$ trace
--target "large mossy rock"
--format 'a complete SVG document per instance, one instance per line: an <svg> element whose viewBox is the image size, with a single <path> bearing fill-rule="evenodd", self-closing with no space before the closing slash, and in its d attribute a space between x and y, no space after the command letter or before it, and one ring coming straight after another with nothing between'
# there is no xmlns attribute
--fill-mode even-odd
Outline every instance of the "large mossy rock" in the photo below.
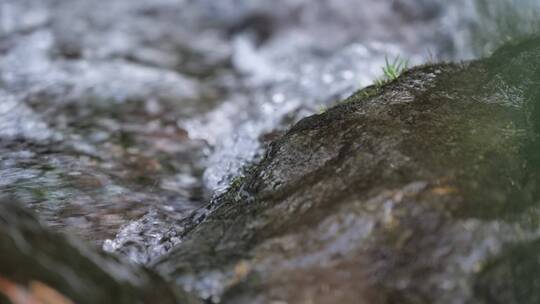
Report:
<svg viewBox="0 0 540 304"><path fill-rule="evenodd" d="M410 70L396 80L380 88L366 88L325 113L306 118L293 127L280 139L273 143L263 161L234 183L230 190L187 221L182 244L153 265L184 289L196 292L203 298L230 303L488 303L500 293L505 295L505 303L529 303L523 293L530 293L529 299L539 299L540 291L529 280L537 276L537 245L527 245L538 237L538 163L536 139L538 130L537 105L540 77L540 39L532 39L502 48L490 58L472 63L424 66ZM518 279L530 282L518 289L520 282L506 283L511 262L496 262L507 257L505 248L519 243L527 252L520 255L536 267L522 267ZM504 286L505 290L490 288L490 282Z"/></svg>
<svg viewBox="0 0 540 304"><path fill-rule="evenodd" d="M147 270L123 263L111 257L96 251L68 237L50 231L39 223L33 215L13 202L0 202L0 303L11 303L8 299L16 304L25 303L51 303L58 304L79 303L124 303L128 304L139 303L179 303L186 304L198 302L183 292L174 290L158 276Z"/></svg>

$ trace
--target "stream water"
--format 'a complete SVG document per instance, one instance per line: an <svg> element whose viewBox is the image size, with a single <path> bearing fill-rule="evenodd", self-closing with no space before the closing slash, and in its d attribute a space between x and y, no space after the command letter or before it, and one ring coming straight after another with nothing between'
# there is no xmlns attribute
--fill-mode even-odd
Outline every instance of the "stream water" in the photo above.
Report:
<svg viewBox="0 0 540 304"><path fill-rule="evenodd" d="M278 0L274 1L208 0L69 0L0 0L0 192L25 203L38 213L43 221L59 231L68 231L139 263L144 263L164 253L179 240L172 237L183 229L178 221L227 188L233 178L242 174L242 168L260 157L266 145L299 119L322 110L381 76L385 58L407 58L412 65L435 61L471 59L490 52L501 42L515 35L534 31L537 27L534 9L538 1L350 0ZM169 242L160 241L167 234Z"/></svg>

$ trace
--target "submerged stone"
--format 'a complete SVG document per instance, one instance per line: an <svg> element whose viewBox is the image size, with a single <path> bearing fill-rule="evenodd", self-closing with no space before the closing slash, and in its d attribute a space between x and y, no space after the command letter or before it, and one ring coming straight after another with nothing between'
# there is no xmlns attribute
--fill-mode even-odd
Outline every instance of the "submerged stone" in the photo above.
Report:
<svg viewBox="0 0 540 304"><path fill-rule="evenodd" d="M462 303L497 297L498 293L521 294L525 289L533 299L537 292L534 287L513 290L520 283L503 284L506 290L490 289L486 293L482 287L506 279L506 273L494 271L477 278L492 258L505 254L503 248L512 244L527 243L539 238L537 214L538 189L536 110L539 97L534 85L540 80L540 41L530 40L503 48L489 59L463 64L442 64L415 68L373 93L373 88L356 93L344 102L322 114L303 119L272 145L262 162L250 169L245 178L185 222L182 242L167 255L154 263L157 270L186 290L195 291L202 298L229 303L383 303ZM535 275L533 268L524 267L516 279L526 280ZM534 265L535 254L522 254Z"/></svg>

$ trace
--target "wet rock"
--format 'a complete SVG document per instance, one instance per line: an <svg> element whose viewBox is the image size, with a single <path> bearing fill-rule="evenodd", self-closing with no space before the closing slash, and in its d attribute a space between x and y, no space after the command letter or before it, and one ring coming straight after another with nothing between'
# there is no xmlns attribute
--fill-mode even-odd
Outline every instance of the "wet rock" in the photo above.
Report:
<svg viewBox="0 0 540 304"><path fill-rule="evenodd" d="M348 95L359 86L369 84L378 75L385 57L404 56L417 63L422 61L428 46L436 56L447 54L447 47L437 48L440 38L448 40L448 30L439 27L444 17L423 12L419 18L406 17L415 5L425 4L424 0L401 1L406 7L398 7L375 0L341 0L330 3L324 0L236 1L122 0L100 1L74 0L4 0L0 7L0 195L11 195L34 210L53 230L68 230L85 239L97 243L108 240L106 249L127 254L133 261L144 262L163 252L158 241L170 229L181 229L174 223L208 200L213 191L224 191L245 163L260 158L265 147L264 135L278 132L326 104ZM445 34L434 33L432 28L440 28Z"/></svg>
<svg viewBox="0 0 540 304"><path fill-rule="evenodd" d="M533 282L519 288L520 282L507 283L509 279L526 280L535 274L536 267L520 267L516 276L508 277L515 259L506 259L504 248L513 244L528 243L540 237L537 216L538 187L536 147L535 112L539 95L535 85L538 80L540 42L536 39L510 45L485 60L463 64L434 65L415 68L383 87L367 87L326 112L303 119L272 145L261 163L248 170L245 177L234 181L232 188L183 223L185 230L175 236L183 239L169 254L152 263L155 268L185 290L197 292L201 298L231 303L465 303L476 298L494 299L500 293L508 297L530 293L533 299L537 292ZM536 254L524 253L520 265L537 265ZM503 261L494 263L501 266L486 266L491 259L499 256ZM530 253L536 246L524 245ZM489 288L491 283L506 289Z"/></svg>
<svg viewBox="0 0 540 304"><path fill-rule="evenodd" d="M173 290L158 276L147 270L124 263L90 248L71 238L51 232L40 224L33 215L19 205L9 201L2 201L0 205L0 281L0 301L11 295L13 288L6 288L10 285L29 286L32 294L37 297L51 298L54 292L56 301L48 302L37 301L32 303L170 303L199 303L182 292Z"/></svg>
<svg viewBox="0 0 540 304"><path fill-rule="evenodd" d="M185 241L195 254L169 263L187 262L186 266L172 265L170 272L185 288L197 290L204 298L238 297L249 303L259 288L261 300L286 298L293 302L316 297L324 303L336 298L344 302L363 296L374 301L381 295L374 288L422 296L433 286L442 286L440 294L448 297L470 290L443 275L426 283L420 266L414 273L422 278L416 283L408 272L387 280L394 264L406 259L381 245L388 234L377 228L395 218L409 219L414 230L394 235L401 245L415 231L424 236L440 223L450 223L432 235L440 236L442 253L452 250L442 245L480 243L462 250L447 267L458 274L470 273L471 265L498 250L501 244L514 239L521 227L500 220L500 214L517 217L534 205L534 173L524 174L516 152L526 154L528 167L535 163L532 144L521 150L522 137L529 138L528 123L509 116L522 110L522 97L537 94L529 91L531 75L522 71L523 57L508 55L488 72L487 63L471 67L443 66L410 73L411 83L400 82L378 97L366 90L349 104L315 119L307 119L277 143L259 169L233 181L233 190L214 202L215 207L253 201L249 216L239 215L236 206L217 223L233 218L236 224L201 229L200 235L191 232L209 211L202 209L187 221L181 221L210 196L208 191L223 191L246 163L260 158L265 147L261 143L307 115L373 81L385 59L399 55L410 58L412 63L424 62L428 47L435 56L453 56L453 39L469 29L462 27L466 1L403 0L390 2L371 0L224 1L134 0L94 1L80 0L4 0L0 5L0 196L10 195L35 211L50 228L71 233L100 245L106 238L104 249L125 255L133 261L143 264L168 251L188 233L203 240L197 249ZM429 190L441 196L462 194L470 204L454 204L454 197L441 209L399 207L404 198L423 202L419 195ZM365 249L361 259L311 267L332 255L356 256L357 248ZM483 183L473 184L479 176L499 176L491 185L488 203L484 203ZM462 97L498 104L483 107L449 102ZM515 190L516 206L505 204L507 194L526 183L525 195ZM460 120L457 114L445 120L445 108L451 114L470 109L474 112ZM425 245L428 262L434 238L428 238ZM509 57L516 60L516 73L507 70ZM513 123L501 126L490 120L498 118ZM503 165L499 168L485 164L494 158ZM466 223L455 224L447 216L458 216ZM499 142L508 143L508 151L495 149ZM347 272L360 263L366 272ZM416 221L419 213L426 217L425 226ZM445 80L462 91L442 87ZM273 276L259 280L256 275L271 272ZM449 177L439 177L456 163L460 164L448 172ZM364 114L375 122L360 123ZM193 269L194 276L185 275L184 268ZM366 99L369 106L360 106L358 99ZM223 228L223 245L216 237ZM485 80L485 91L475 85ZM368 206L368 216L357 205ZM387 189L377 200L371 196ZM422 103L423 99L441 101L437 103ZM294 293L302 285L306 293ZM276 265L283 260L293 266ZM363 245L366 238L376 245ZM451 11L457 18L446 20ZM280 246L284 257L275 254ZM382 190L372 188L380 181ZM492 241L486 235L500 235Z"/></svg>
<svg viewBox="0 0 540 304"><path fill-rule="evenodd" d="M540 251L539 240L529 242L512 246L506 250L499 256L491 261L486 265L475 283L475 289L477 296L476 303L538 303L540 300L538 275L539 267L538 255Z"/></svg>

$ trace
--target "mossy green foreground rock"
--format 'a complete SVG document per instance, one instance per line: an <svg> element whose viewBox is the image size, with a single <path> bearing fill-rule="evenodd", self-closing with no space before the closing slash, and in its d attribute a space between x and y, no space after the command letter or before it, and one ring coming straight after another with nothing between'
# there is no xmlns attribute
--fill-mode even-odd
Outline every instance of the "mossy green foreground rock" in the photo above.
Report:
<svg viewBox="0 0 540 304"><path fill-rule="evenodd" d="M152 265L182 288L195 293L203 298L231 303L537 303L540 296L538 231L540 220L538 207L539 163L537 139L539 127L540 39L530 39L503 48L487 59L470 63L426 66L413 69L381 88L367 88L322 114L305 118L272 145L262 162L249 170L244 179L187 221L182 243Z"/></svg>
<svg viewBox="0 0 540 304"><path fill-rule="evenodd" d="M304 119L271 145L265 158L234 183L231 189L185 220L180 235L181 243L149 266L171 282L166 283L151 271L125 264L42 227L34 217L16 204L0 203L0 294L10 296L5 281L24 287L38 281L76 303L198 303L186 293L192 294L202 301L240 304L245 303L347 303L538 303L540 299L540 211L539 207L540 164L538 135L540 131L540 39L535 38L504 47L488 59L464 64L444 64L414 68L386 86L366 88L325 113Z"/></svg>

